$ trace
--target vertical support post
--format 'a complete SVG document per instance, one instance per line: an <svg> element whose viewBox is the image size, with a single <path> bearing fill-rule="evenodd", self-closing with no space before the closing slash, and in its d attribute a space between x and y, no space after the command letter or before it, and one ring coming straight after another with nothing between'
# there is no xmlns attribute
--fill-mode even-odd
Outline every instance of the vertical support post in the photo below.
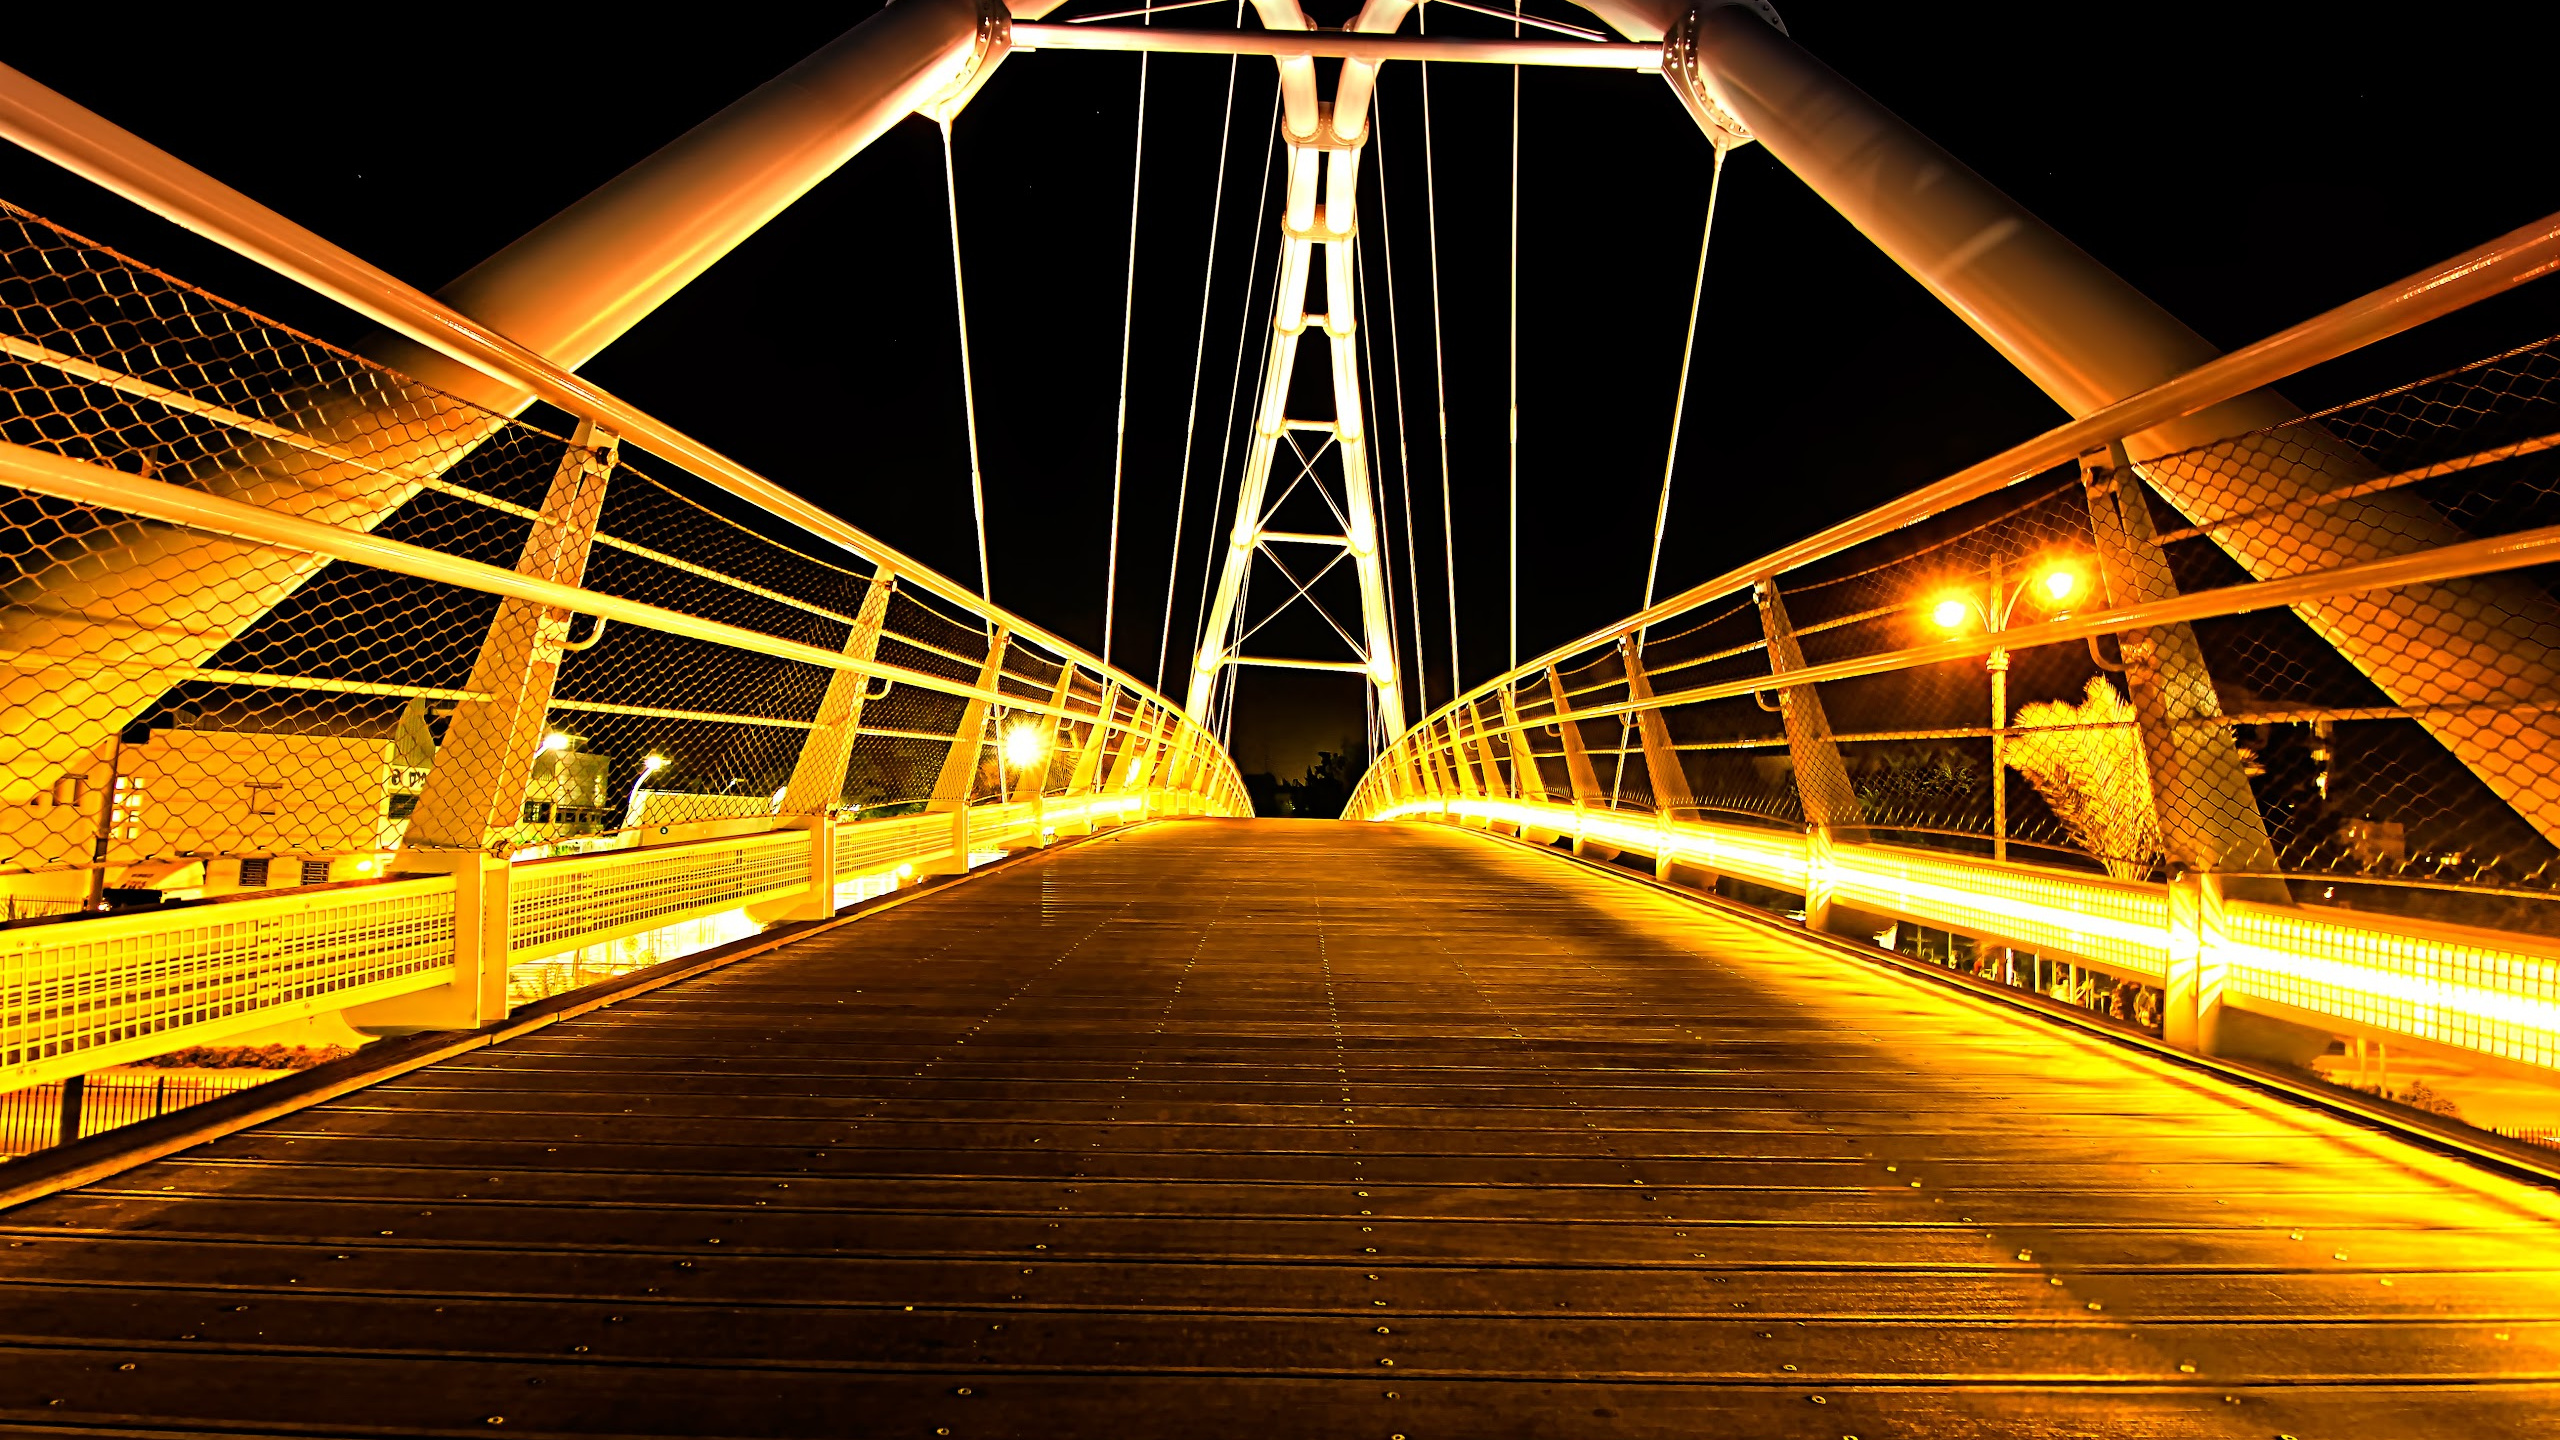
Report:
<svg viewBox="0 0 2560 1440"><path fill-rule="evenodd" d="M2169 892L2169 950L2163 982L2163 1039L2172 1045L2210 1055L2222 1053L2222 1004L2228 965L2223 907L2226 896L2222 877L2208 872L2182 869L2172 875Z"/></svg>
<svg viewBox="0 0 2560 1440"><path fill-rule="evenodd" d="M871 678L851 670L837 670L829 680L812 727L804 739L780 807L784 824L805 827L811 836L809 890L779 918L820 920L834 914L836 886L836 809L840 803L852 746L857 733ZM873 661L896 583L894 574L884 568L876 573L867 588L841 650L849 659Z"/></svg>
<svg viewBox="0 0 2560 1440"><path fill-rule="evenodd" d="M1436 723L1429 723L1417 729L1428 765L1428 785L1437 809L1444 820L1449 818L1451 803L1461 796L1458 778L1451 768L1450 757L1440 738L1440 726Z"/></svg>
<svg viewBox="0 0 2560 1440"><path fill-rule="evenodd" d="M1835 871L1835 840L1833 830L1828 824L1808 825L1806 832L1805 926L1810 930L1830 932L1833 920L1833 891Z"/></svg>
<svg viewBox="0 0 2560 1440"><path fill-rule="evenodd" d="M973 697L966 702L926 811L952 815L952 853L947 862L929 862L917 868L925 874L965 873L969 866L969 814L977 777L983 762L991 705L988 699ZM988 651L975 682L978 690L998 692L1010 636L1007 628L1000 625L993 630Z"/></svg>
<svg viewBox="0 0 2560 1440"><path fill-rule="evenodd" d="M502 600L472 669L467 688L492 698L458 702L404 835L395 871L452 874L455 884L455 972L445 987L348 1009L343 1016L355 1028L392 1035L421 1029L476 1028L506 1017L511 874L506 848L521 823L524 795L542 745L549 707L572 618L570 612L509 598ZM571 586L581 585L608 481L618 459L615 435L584 420L558 466L516 567L518 573Z"/></svg>
<svg viewBox="0 0 2560 1440"><path fill-rule="evenodd" d="M1093 804L1105 778L1102 767L1108 752L1119 699L1118 683L1105 676L1096 716L1079 752L1078 759L1066 791L1082 808L1073 834L1092 834L1096 827Z"/></svg>
<svg viewBox="0 0 2560 1440"><path fill-rule="evenodd" d="M66 1146L81 1138L87 1075L79 1074L64 1079L60 1092L60 1119L58 1143Z"/></svg>
<svg viewBox="0 0 2560 1440"><path fill-rule="evenodd" d="M1571 717L1568 699L1558 669L1551 664L1547 670L1548 686L1564 752L1577 820L1572 852L1604 860L1614 858L1619 850L1585 838L1581 818L1594 808L1607 808L1578 721Z"/></svg>
<svg viewBox="0 0 2560 1440"><path fill-rule="evenodd" d="M1686 813L1694 816L1696 808L1691 789L1668 734L1666 722L1659 708L1650 704L1654 697L1637 645L1631 638L1619 642L1631 702L1646 705L1634 713L1652 795L1657 837L1654 857L1656 878L1668 878L1672 865L1668 825Z"/></svg>
<svg viewBox="0 0 2560 1440"><path fill-rule="evenodd" d="M1472 802L1483 797L1483 785L1474 764L1467 755L1460 710L1452 709L1444 718L1446 758L1455 776L1457 797ZM1480 815L1461 814L1459 824L1483 826L1485 822Z"/></svg>
<svg viewBox="0 0 2560 1440"><path fill-rule="evenodd" d="M2279 866L2231 730L2220 724L2221 704L2191 625L2180 624L2125 631L2118 640L2167 861L2173 870L2273 872ZM2104 598L2111 609L2174 598L2178 592L2135 475L2120 444L2080 457ZM2280 880L2240 878L2228 882L2232 897L2284 904L2291 898Z"/></svg>
<svg viewBox="0 0 2560 1440"><path fill-rule="evenodd" d="M1479 762L1483 770L1488 795L1494 798L1516 798L1517 787L1506 780L1492 736L1486 727L1480 698L1464 707L1473 728Z"/></svg>
<svg viewBox="0 0 2560 1440"><path fill-rule="evenodd" d="M521 822L523 798L543 736L547 712L572 617L568 612L509 597L501 601L466 684L491 699L459 701L404 835L402 863L408 866L411 851L482 851L504 844ZM574 587L581 584L606 487L616 461L615 437L587 420L560 461L516 567L517 573Z"/></svg>
<svg viewBox="0 0 2560 1440"><path fill-rule="evenodd" d="M1813 686L1778 686L1780 710L1806 824L1854 832L1863 824L1862 808L1847 773L1819 694ZM1773 679L1805 668L1805 661L1774 576L1754 583L1754 598L1760 613Z"/></svg>
<svg viewBox="0 0 2560 1440"><path fill-rule="evenodd" d="M1520 721L1517 699L1512 682L1506 680L1498 689L1500 713L1511 754L1514 790L1519 799L1533 803L1546 801L1547 793L1534 750ZM1550 828L1524 825L1521 830L1522 837L1538 844L1551 844L1559 833Z"/></svg>
<svg viewBox="0 0 2560 1440"><path fill-rule="evenodd" d="M1064 732L1065 721L1056 715L1043 720L1051 738L1049 744L1043 746L1036 777L1027 777L1028 800L1032 808L1033 848L1046 848L1050 843L1045 820L1048 779L1054 768L1054 756L1057 742ZM1063 709L1072 687L1076 666L1072 660L1062 660L1059 677L1050 699L1052 707Z"/></svg>

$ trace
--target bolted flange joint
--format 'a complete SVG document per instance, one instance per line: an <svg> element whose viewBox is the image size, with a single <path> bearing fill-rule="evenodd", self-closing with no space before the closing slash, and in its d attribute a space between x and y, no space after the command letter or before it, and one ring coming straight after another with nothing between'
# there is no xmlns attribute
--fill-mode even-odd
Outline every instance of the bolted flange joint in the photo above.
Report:
<svg viewBox="0 0 2560 1440"><path fill-rule="evenodd" d="M1700 62L1698 38L1702 18L1715 10L1745 8L1785 35L1786 27L1769 0L1701 0L1673 24L1663 38L1662 75L1718 150L1732 149L1752 142L1756 137L1723 97L1715 81Z"/></svg>
<svg viewBox="0 0 2560 1440"><path fill-rule="evenodd" d="M1012 47L1011 16L1003 0L976 0L977 23L970 51L951 83L917 108L917 113L947 126L970 101Z"/></svg>

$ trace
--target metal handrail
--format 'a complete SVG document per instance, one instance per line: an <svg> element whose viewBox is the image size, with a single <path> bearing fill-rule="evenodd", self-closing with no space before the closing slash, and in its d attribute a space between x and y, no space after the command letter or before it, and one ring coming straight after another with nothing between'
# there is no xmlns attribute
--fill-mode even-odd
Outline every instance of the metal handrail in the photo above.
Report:
<svg viewBox="0 0 2560 1440"><path fill-rule="evenodd" d="M2560 269L2560 213L2554 213L2094 412L2067 422L1942 479L1703 582L1473 687L1417 723L1416 727L1577 654L1605 646L1761 580L1812 563L2045 472L2103 445L2203 410Z"/></svg>
<svg viewBox="0 0 2560 1440"><path fill-rule="evenodd" d="M901 580L997 620L1015 634L1097 669L1106 668L1097 655L1010 611L791 492L732 458L342 248L8 66L0 65L0 135L82 177L472 369L587 419L875 565L894 571ZM1169 709L1172 704L1135 677L1120 675L1123 686Z"/></svg>

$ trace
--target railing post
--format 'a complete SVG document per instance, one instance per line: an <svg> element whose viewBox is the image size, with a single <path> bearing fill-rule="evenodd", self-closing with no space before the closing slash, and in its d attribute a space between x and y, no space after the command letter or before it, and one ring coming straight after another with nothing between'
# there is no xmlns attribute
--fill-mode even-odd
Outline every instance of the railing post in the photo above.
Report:
<svg viewBox="0 0 2560 1440"><path fill-rule="evenodd" d="M1452 709L1444 720L1446 736L1446 759L1455 778L1455 796L1462 801L1473 801L1483 797L1481 778L1467 754L1460 710ZM1461 813L1457 822L1463 826L1471 824L1480 826L1486 824L1483 817Z"/></svg>
<svg viewBox="0 0 2560 1440"><path fill-rule="evenodd" d="M1607 860L1619 854L1617 848L1588 839L1584 832L1585 816L1594 808L1607 809L1578 721L1570 717L1568 698L1557 667L1550 665L1547 670L1548 686L1564 752L1576 818L1572 853Z"/></svg>
<svg viewBox="0 0 2560 1440"><path fill-rule="evenodd" d="M1479 762L1483 770L1488 795L1494 798L1517 798L1516 786L1506 781L1492 736L1486 726L1480 698L1464 707L1472 726Z"/></svg>
<svg viewBox="0 0 2560 1440"><path fill-rule="evenodd" d="M1824 824L1814 824L1806 826L1805 926L1810 930L1829 932L1833 929L1833 901L1835 858L1835 838L1831 826Z"/></svg>
<svg viewBox="0 0 2560 1440"><path fill-rule="evenodd" d="M2163 1039L2172 1045L2209 1055L2222 1054L2223 991L2227 967L2223 905L2226 895L2222 877L2201 870L2179 869L2173 873L2169 888L2169 946L2163 982Z"/></svg>
<svg viewBox="0 0 2560 1440"><path fill-rule="evenodd" d="M1052 738L1052 744L1043 746L1037 777L1031 784L1029 798L1032 808L1034 848L1046 848L1050 843L1045 822L1045 803L1049 776L1054 769L1055 741L1065 733L1063 716L1051 715L1041 721ZM1063 710L1072 688L1076 667L1072 659L1062 660L1059 677L1050 701L1054 709Z"/></svg>
<svg viewBox="0 0 2560 1440"><path fill-rule="evenodd" d="M2166 859L2172 868L2218 874L2228 871L2272 873L2279 864L2230 728L2220 723L2221 705L2191 625L2183 624L2124 632L2120 637L2124 674L2142 746ZM2112 609L2172 598L2179 592L2154 532L2149 507L2120 444L2081 456L2082 474L2105 601ZM2280 880L2236 877L2226 882L2233 897L2285 904L2291 898Z"/></svg>
<svg viewBox="0 0 2560 1440"><path fill-rule="evenodd" d="M782 825L805 827L811 836L808 892L775 918L824 919L835 913L836 825L834 813L841 802L844 781L871 679L853 670L838 670L830 678L811 729L807 732L781 802ZM883 568L869 582L841 650L850 659L867 662L874 659L896 584L895 575Z"/></svg>
<svg viewBox="0 0 2560 1440"><path fill-rule="evenodd" d="M548 710L572 614L508 597L500 602L466 686L492 698L458 702L404 835L402 864L410 869L411 851L481 851L504 844L522 822L523 797L544 738ZM570 586L581 584L606 488L616 461L614 436L584 421L554 476L516 567L518 573Z"/></svg>
<svg viewBox="0 0 2560 1440"><path fill-rule="evenodd" d="M1849 779L1821 698L1813 686L1778 686L1780 710L1806 824L1853 830L1863 824L1862 806ZM1774 577L1754 583L1754 599L1759 611L1773 679L1805 667L1804 658Z"/></svg>
<svg viewBox="0 0 2560 1440"><path fill-rule="evenodd" d="M1680 817L1680 812L1696 813L1695 800L1659 708L1651 703L1654 697L1636 645L1631 638L1619 641L1630 702L1644 706L1634 713L1652 795L1657 838L1654 857L1656 878L1668 878L1672 867L1667 827Z"/></svg>
<svg viewBox="0 0 2560 1440"><path fill-rule="evenodd" d="M1101 768L1108 751L1113 722L1116 718L1119 693L1118 682L1105 676L1095 719L1081 747L1066 792L1084 806L1073 833L1080 835L1093 833L1096 828L1092 805L1106 778Z"/></svg>
<svg viewBox="0 0 2560 1440"><path fill-rule="evenodd" d="M965 873L970 866L969 813L985 749L991 702L974 696L965 705L927 807L927 813L949 813L952 817L952 853L946 861L927 861L917 866L921 874ZM991 633L989 649L975 682L978 690L992 692L999 690L1010 634L1006 627L998 624Z"/></svg>
<svg viewBox="0 0 2560 1440"><path fill-rule="evenodd" d="M60 1122L58 1144L67 1145L81 1138L87 1075L77 1074L66 1078L62 1083L60 1093Z"/></svg>
<svg viewBox="0 0 2560 1440"><path fill-rule="evenodd" d="M1542 802L1548 798L1544 780L1539 770L1535 753L1519 718L1517 699L1512 682L1506 680L1498 689L1500 712L1511 754L1515 794L1524 801ZM1522 837L1538 844L1551 844L1558 836L1553 829L1523 825Z"/></svg>
<svg viewBox="0 0 2560 1440"><path fill-rule="evenodd" d="M472 669L467 688L492 698L458 702L405 832L394 871L452 874L455 882L455 974L448 986L349 1009L344 1016L352 1027L389 1033L428 1028L473 1028L504 1018L507 1011L510 875L506 846L522 823L524 796L545 737L548 710L573 616L567 612L508 597L502 600ZM581 583L618 449L613 434L586 420L558 465L515 569L522 574L574 587Z"/></svg>

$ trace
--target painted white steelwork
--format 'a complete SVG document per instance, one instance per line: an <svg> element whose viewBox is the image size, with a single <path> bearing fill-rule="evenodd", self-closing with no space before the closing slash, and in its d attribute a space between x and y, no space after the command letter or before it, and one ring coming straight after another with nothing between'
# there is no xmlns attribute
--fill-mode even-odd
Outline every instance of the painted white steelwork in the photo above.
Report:
<svg viewBox="0 0 2560 1440"><path fill-rule="evenodd" d="M1267 362L1260 382L1230 536L1191 678L1185 709L1206 724L1222 666L1278 663L1303 668L1341 668L1335 663L1276 662L1239 654L1242 592L1256 555L1266 555L1292 579L1294 600L1316 601L1268 547L1276 543L1338 542L1354 564L1362 612L1358 635L1344 634L1373 689L1377 714L1385 735L1403 731L1406 711L1396 660L1360 387L1355 284L1358 166L1366 140L1376 61L1346 59L1330 106L1316 101L1313 58L1300 54L1280 57L1287 188L1281 220L1282 246ZM1341 471L1343 491L1341 536L1271 531L1272 475L1281 440L1293 429L1320 430ZM1285 411L1301 340L1311 325L1320 328L1327 342L1335 413L1329 421L1289 417ZM1390 32L1400 23L1413 0L1371 0L1352 23L1353 31ZM1296 0L1256 0L1264 25L1277 32L1311 29ZM1307 311L1308 284L1320 262L1327 308L1320 314Z"/></svg>

